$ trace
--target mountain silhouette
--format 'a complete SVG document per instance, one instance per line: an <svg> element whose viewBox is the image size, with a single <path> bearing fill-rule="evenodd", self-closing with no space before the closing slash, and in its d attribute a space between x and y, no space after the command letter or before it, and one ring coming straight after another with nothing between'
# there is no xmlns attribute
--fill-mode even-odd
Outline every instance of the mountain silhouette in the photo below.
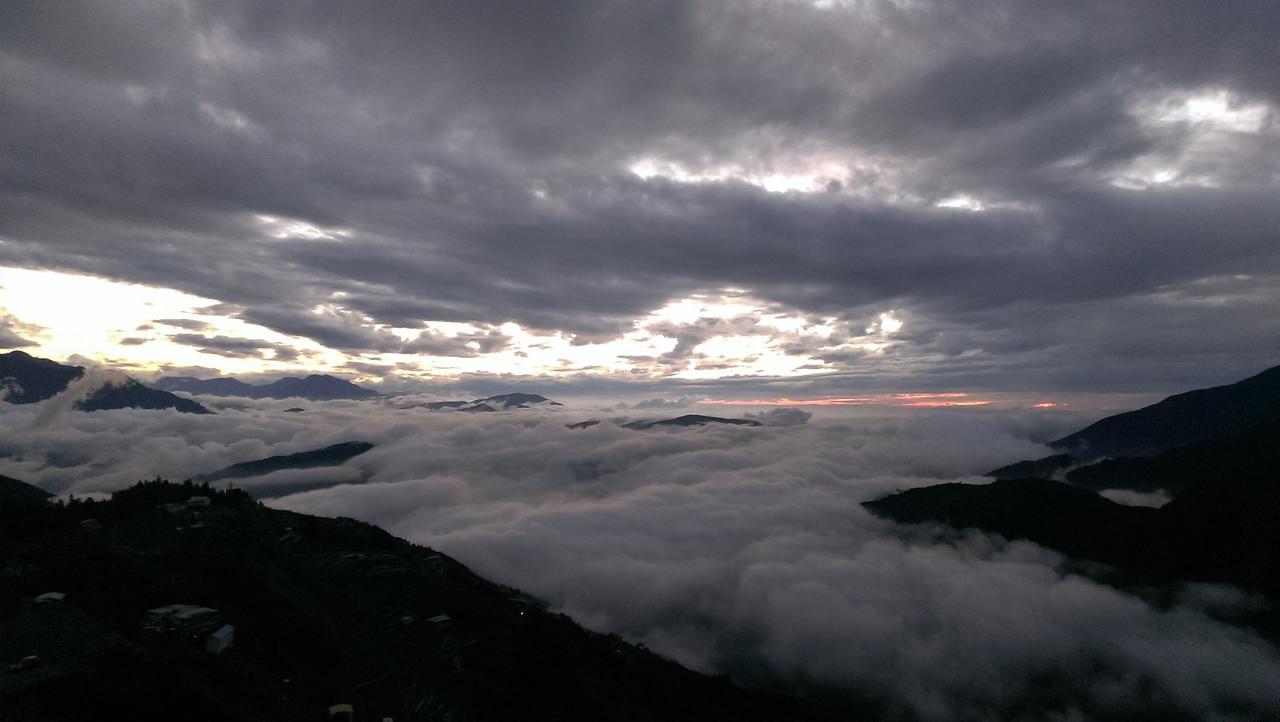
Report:
<svg viewBox="0 0 1280 722"><path fill-rule="evenodd" d="M1227 438L1178 447L1155 457L1128 459L1118 466L1109 462L1068 472L1069 483L1039 479L1001 479L986 485L944 484L909 490L863 504L875 513L905 523L936 522L959 528L971 527L1013 538L1028 539L1075 557L1103 561L1140 574L1170 580L1222 581L1260 590L1280 599L1280 423L1271 423ZM1085 481L1103 488L1173 491L1173 500L1159 509L1119 505L1082 486Z"/></svg>
<svg viewBox="0 0 1280 722"><path fill-rule="evenodd" d="M762 426L760 422L750 419L735 419L691 414L673 418L656 420L640 420L619 424L624 428L635 430L648 430L659 427L690 427L722 424L727 425L752 426ZM590 419L583 421L567 424L567 428L574 430L586 429L602 423L599 419Z"/></svg>
<svg viewBox="0 0 1280 722"><path fill-rule="evenodd" d="M752 426L761 426L761 422L750 419L734 419L693 414L689 414L674 418L651 421L637 421L624 424L623 427L638 430L647 430L657 427L668 426L687 427L722 424L727 425Z"/></svg>
<svg viewBox="0 0 1280 722"><path fill-rule="evenodd" d="M22 351L12 351L0 355L0 387L7 391L4 400L14 404L34 403L48 399L66 389L69 384L83 375L83 367L60 364L51 360L32 356Z"/></svg>
<svg viewBox="0 0 1280 722"><path fill-rule="evenodd" d="M211 413L208 409L196 402L165 391L150 388L129 377L123 383L117 384L108 383L100 387L77 404L77 408L84 411L91 411L126 408L157 409L172 408L184 413L206 414Z"/></svg>
<svg viewBox="0 0 1280 722"><path fill-rule="evenodd" d="M82 377L85 372L84 367L62 364L46 359L34 357L21 351L0 354L0 387L7 391L6 402L18 404L35 403L49 399L65 390L74 381ZM105 383L74 404L77 410L92 411L128 408L157 409L173 408L181 412L201 414L211 413L205 407L194 401L177 396L167 391L150 388L129 377Z"/></svg>
<svg viewBox="0 0 1280 722"><path fill-rule="evenodd" d="M419 404L403 408L425 408L432 411L449 410L468 412L493 412L501 410L522 409L543 406L562 406L563 404L551 400L541 395L516 392L477 399L469 401L461 400L438 401Z"/></svg>
<svg viewBox="0 0 1280 722"><path fill-rule="evenodd" d="M458 411L467 412L495 412L498 410L487 404L483 403L476 403L456 408ZM524 409L528 407L520 407Z"/></svg>
<svg viewBox="0 0 1280 722"><path fill-rule="evenodd" d="M24 503L34 501L42 502L48 500L51 494L35 486L11 477L0 475L0 505Z"/></svg>
<svg viewBox="0 0 1280 722"><path fill-rule="evenodd" d="M1222 437L1248 429L1269 421L1280 420L1280 365L1237 383L1181 393L1144 408L1107 417L1079 431L1049 443L1052 448L1086 460L1102 457L1148 456L1177 446Z"/></svg>
<svg viewBox="0 0 1280 722"><path fill-rule="evenodd" d="M366 442L343 442L319 449L285 455L280 455L234 464L219 470L195 477L196 481L208 482L265 475L273 472L290 469L306 469L341 465L347 461L374 448L374 444Z"/></svg>
<svg viewBox="0 0 1280 722"><path fill-rule="evenodd" d="M724 679L703 676L612 635L590 632L526 594L485 580L443 553L396 538L376 527L345 518L320 518L263 507L242 491L156 481L115 493L110 500L5 507L0 562L23 573L6 576L0 607L5 632L0 638L0 684L5 720L325 720L334 706L351 705L352 719L681 721L835 720L792 698L740 689ZM205 651L210 629L232 624L231 647L217 654ZM31 668L10 669L7 662L35 655Z"/></svg>
<svg viewBox="0 0 1280 722"><path fill-rule="evenodd" d="M874 513L904 523L936 522L956 528L974 528L1012 538L1031 540L1074 558L1105 562L1143 579L1227 582L1263 592L1280 602L1280 371L1279 366L1235 384L1180 394L1143 409L1110 417L1054 443L1086 453L1131 454L1085 464L1067 453L1014 464L989 472L998 480L985 485L943 484L909 490L863 504ZM1119 505L1096 492L1113 489L1170 494L1173 499L1159 509ZM1280 635L1279 610L1264 622L1273 634Z"/></svg>
<svg viewBox="0 0 1280 722"><path fill-rule="evenodd" d="M1269 478L1280 484L1280 420L1225 437L1174 448L1153 456L1110 459L1072 469L1066 475L1066 481L1074 485L1095 490L1122 489L1143 492L1164 491L1175 496L1201 482L1211 482L1216 479L1242 479Z"/></svg>
<svg viewBox="0 0 1280 722"><path fill-rule="evenodd" d="M521 393L517 392L489 397L475 400L472 404L484 404L492 407L505 409L514 408L527 408L532 405L545 404L552 406L560 406L563 405L538 394Z"/></svg>
<svg viewBox="0 0 1280 722"><path fill-rule="evenodd" d="M1027 477L1062 480L1093 490L1121 489L1142 492L1164 491L1174 495L1202 480L1225 475L1247 474L1259 469L1280 467L1280 366L1236 383L1178 394L1145 408L1104 418L1082 430L1050 443L1051 447L1073 449L1075 453L1061 453L1034 460L1021 461L987 472L987 476L1003 480Z"/></svg>
<svg viewBox="0 0 1280 722"><path fill-rule="evenodd" d="M233 396L276 399L301 398L315 401L370 398L379 395L377 391L361 387L343 379L323 374L313 374L304 378L286 377L268 384L254 385L229 377L209 379L201 379L193 377L161 377L154 382L157 387L165 390L219 396Z"/></svg>
<svg viewBox="0 0 1280 722"><path fill-rule="evenodd" d="M1105 562L1141 576L1168 581L1180 580L1226 582L1264 592L1274 599L1280 599L1280 487L1272 480L1253 479L1197 484L1160 509L1119 505L1089 490L1063 483L1039 479L998 480L985 485L943 484L909 490L863 504L874 513L902 523L938 522L958 529L973 528L1015 539L1027 539L1075 558Z"/></svg>
<svg viewBox="0 0 1280 722"><path fill-rule="evenodd" d="M864 506L879 515L904 523L939 522L960 529L971 527L999 534L1011 539L1027 539L1074 556L1130 566L1145 566L1143 543L1154 537L1158 509L1118 505L1092 491L1057 482L1040 479L1009 479L983 484L946 483L904 491L878 500L865 502Z"/></svg>
<svg viewBox="0 0 1280 722"><path fill-rule="evenodd" d="M999 479L1036 478L1050 479L1070 467L1079 463L1071 454L1057 454L1034 460L1021 461L995 469L984 475Z"/></svg>

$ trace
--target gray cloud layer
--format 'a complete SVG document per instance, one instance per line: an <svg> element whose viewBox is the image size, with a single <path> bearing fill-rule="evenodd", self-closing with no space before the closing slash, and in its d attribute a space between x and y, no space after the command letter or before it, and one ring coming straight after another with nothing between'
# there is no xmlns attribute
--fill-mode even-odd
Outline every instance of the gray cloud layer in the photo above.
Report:
<svg viewBox="0 0 1280 722"><path fill-rule="evenodd" d="M735 286L791 308L857 320L897 307L908 323L889 360L853 355L841 360L850 386L866 384L866 370L1002 388L1102 386L1165 390L1242 376L1276 362L1280 277L1277 122L1280 8L1273 2L804 3L797 0L687 3L656 0L637 3L355 3L9 4L0 12L0 111L6 119L0 186L0 263L72 270L181 289L219 300L228 314L352 353L386 352L403 344L372 324L418 327L426 320L505 322L605 339L664 301L698 291ZM741 181L685 183L630 174L628 163L650 157L679 162L695 173L731 164L749 173L784 172L793 159L838 159L852 164L820 194L775 194ZM1191 119L1156 122L1143 108L1175 94L1216 93L1264 108L1256 129L1218 128ZM1172 180L1135 190L1110 183L1144 162L1166 169ZM933 204L958 195L980 199L988 209L977 214ZM1083 361L1105 370L1085 384L1077 370ZM418 343L426 353L440 346L428 333Z"/></svg>
<svg viewBox="0 0 1280 722"><path fill-rule="evenodd" d="M569 410L484 415L436 414L368 402L311 403L304 414L281 414L282 402L240 400L211 417L133 410L58 415L42 426L31 424L41 409L0 404L1 471L61 492L104 492L158 473L178 479L236 462L358 438L379 446L336 469L278 473L235 482L251 490L285 494L272 504L305 512L359 517L456 556L482 574L533 592L593 628L622 634L698 669L728 673L741 681L826 697L871 700L896 717L928 719L1079 719L1141 716L1264 717L1280 714L1280 655L1274 647L1217 619L1259 603L1228 587L1190 586L1162 607L1067 572L1060 557L1038 547L976 535L947 540L925 531L909 534L864 512L859 502L898 489L952 479L1044 451L1037 442L1057 435L1080 420L1030 414L959 410L802 419L778 413L778 425L636 432L607 423L579 431L564 427L581 416Z"/></svg>

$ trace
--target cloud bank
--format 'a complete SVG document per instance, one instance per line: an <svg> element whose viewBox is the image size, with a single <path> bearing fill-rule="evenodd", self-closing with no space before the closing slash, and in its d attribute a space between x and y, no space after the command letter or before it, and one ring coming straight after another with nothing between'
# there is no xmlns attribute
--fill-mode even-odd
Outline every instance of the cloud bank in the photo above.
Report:
<svg viewBox="0 0 1280 722"><path fill-rule="evenodd" d="M816 415L803 424L632 431L609 422L578 431L565 428L574 412L523 412L483 415L435 413L356 401L309 404L305 413L282 414L286 402L233 400L214 417L130 410L70 414L60 427L31 428L32 408L4 407L2 473L37 481L56 492L101 493L155 473L181 478L242 461L360 438L379 445L337 469L275 474L234 483L274 495L271 505L310 513L353 516L453 555L483 575L530 591L593 629L618 633L698 669L903 719L1090 719L1153 714L1194 717L1263 717L1280 713L1280 655L1274 647L1221 619L1254 607L1259 601L1225 587L1194 585L1162 606L1069 572L1059 556L1031 544L899 528L866 514L859 502L890 492L946 479L978 481L968 475L1041 452L1040 442L1079 422L1040 414L967 409Z"/></svg>

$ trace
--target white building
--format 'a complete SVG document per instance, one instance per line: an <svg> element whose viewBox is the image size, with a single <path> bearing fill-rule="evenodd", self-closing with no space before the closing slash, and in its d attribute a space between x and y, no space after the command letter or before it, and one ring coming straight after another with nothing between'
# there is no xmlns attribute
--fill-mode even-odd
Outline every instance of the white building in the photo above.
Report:
<svg viewBox="0 0 1280 722"><path fill-rule="evenodd" d="M234 626L229 624L224 624L207 637L205 645L205 652L212 654L219 654L232 646L234 639Z"/></svg>

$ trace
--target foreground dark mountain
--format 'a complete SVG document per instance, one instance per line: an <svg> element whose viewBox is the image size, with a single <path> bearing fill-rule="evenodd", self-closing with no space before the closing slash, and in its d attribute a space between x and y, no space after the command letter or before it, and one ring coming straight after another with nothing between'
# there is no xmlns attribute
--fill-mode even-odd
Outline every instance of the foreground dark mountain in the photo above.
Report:
<svg viewBox="0 0 1280 722"><path fill-rule="evenodd" d="M42 502L47 500L51 497L49 493L37 487L7 476L0 475L0 504L21 504L35 501Z"/></svg>
<svg viewBox="0 0 1280 722"><path fill-rule="evenodd" d="M1236 384L1177 395L1145 409L1110 417L1054 444L1084 453L1132 454L1087 464L1068 454L1014 464L989 472L1000 480L986 485L945 484L910 490L864 504L872 512L903 523L937 522L957 528L975 528L1010 538L1031 540L1078 559L1104 562L1119 568L1128 580L1227 582L1264 593L1280 602L1280 391L1280 366ZM1116 504L1095 492L1113 489L1170 494L1174 498L1158 510ZM1272 607L1257 624L1280 639L1280 607Z"/></svg>
<svg viewBox="0 0 1280 722"><path fill-rule="evenodd" d="M232 396L275 399L302 398L315 401L370 398L379 395L377 391L360 387L348 381L328 375L318 374L303 378L287 377L268 384L252 385L233 378L202 379L191 377L161 377L154 382L157 387L165 390L219 396Z"/></svg>
<svg viewBox="0 0 1280 722"><path fill-rule="evenodd" d="M1280 365L1237 383L1177 394L1145 408L1105 418L1077 432L1050 443L1051 447L1085 460L1107 457L1152 455L1177 446L1218 438L1241 432L1267 422L1280 420Z"/></svg>
<svg viewBox="0 0 1280 722"><path fill-rule="evenodd" d="M1278 366L1238 383L1179 394L1142 409L1106 418L1049 445L1073 451L1015 463L990 471L987 475L998 479L1033 478L1063 480L1088 489L1178 493L1201 480L1280 467L1280 370Z"/></svg>
<svg viewBox="0 0 1280 722"><path fill-rule="evenodd" d="M1249 430L1224 437L1173 448L1152 456L1111 458L1085 465L1070 455L1056 455L1033 461L1022 461L991 471L986 475L999 479L1031 478L1064 480L1073 485L1098 491L1125 490L1147 493L1161 491L1174 496L1201 481L1219 478L1250 478L1277 474L1280 469L1280 422L1271 422Z"/></svg>
<svg viewBox="0 0 1280 722"><path fill-rule="evenodd" d="M1019 461L990 471L985 475L998 479L1037 478L1051 479L1064 472L1069 468L1080 463L1077 459L1069 454L1057 454L1034 460Z"/></svg>
<svg viewBox="0 0 1280 722"><path fill-rule="evenodd" d="M308 469L341 465L347 461L374 448L374 444L366 442L343 442L319 449L285 455L278 455L256 460L238 463L197 477L196 481L209 482L230 479L253 477L289 469Z"/></svg>
<svg viewBox="0 0 1280 722"><path fill-rule="evenodd" d="M878 515L904 523L941 522L957 528L975 528L1000 534L1010 539L1028 539L1070 555L1131 567L1149 567L1149 544L1157 534L1157 510L1143 507L1128 507L1110 501L1091 491L1056 482L1038 479L998 480L984 485L950 483L909 490L863 504Z"/></svg>
<svg viewBox="0 0 1280 722"><path fill-rule="evenodd" d="M1066 481L1074 485L1093 490L1122 489L1143 492L1163 491L1175 496L1202 482L1210 489L1218 480L1253 481L1270 481L1280 486L1280 420L1225 437L1174 448L1154 456L1110 459L1072 469L1066 475Z"/></svg>
<svg viewBox="0 0 1280 722"><path fill-rule="evenodd" d="M1261 591L1280 601L1280 444L1280 423L1227 438L1183 447L1153 458L1128 460L1118 468L1102 465L1090 475L1124 474L1127 488L1179 489L1173 500L1158 510L1118 505L1081 486L1040 479L1001 480L985 485L944 484L907 491L864 504L873 512L904 523L939 522L958 528L971 527L1013 538L1029 539L1072 556L1111 563L1137 574L1158 578L1229 582ZM1095 481L1099 487L1117 488L1117 480Z"/></svg>
<svg viewBox="0 0 1280 722"><path fill-rule="evenodd" d="M815 720L814 712L794 700L739 689L724 680L701 676L612 636L592 633L517 591L487 582L440 553L404 542L374 527L345 519L324 519L264 508L242 493L152 481L114 495L110 502L0 504L3 521L0 654L0 703L6 720L321 720L331 705L350 704L360 720ZM194 619L234 625L234 644L217 655L205 651L208 634L181 620L144 630L147 611L175 603L210 608ZM35 597L55 590L66 597L37 603Z"/></svg>
<svg viewBox="0 0 1280 722"><path fill-rule="evenodd" d="M72 382L82 377L85 371L83 367L59 364L51 360L33 357L20 350L0 355L0 387L9 392L5 398L9 403L22 404L44 401L64 391ZM121 375L120 379L106 382L75 404L76 410L93 411L127 408L158 409L172 408L181 412L202 414L210 413L205 407L191 400L179 397L167 391L150 388L131 378Z"/></svg>

